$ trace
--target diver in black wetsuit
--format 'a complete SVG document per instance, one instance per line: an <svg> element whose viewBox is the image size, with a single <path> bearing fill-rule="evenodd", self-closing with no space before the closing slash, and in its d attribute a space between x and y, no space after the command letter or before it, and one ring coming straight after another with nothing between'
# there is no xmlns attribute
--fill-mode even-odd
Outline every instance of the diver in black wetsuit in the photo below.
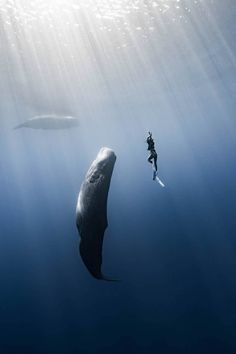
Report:
<svg viewBox="0 0 236 354"><path fill-rule="evenodd" d="M153 163L156 173L157 171L157 156L158 156L155 149L155 145L154 141L152 137L152 133L150 132L148 132L149 134L146 141L148 145L148 149L150 152L149 156L147 160L149 161L147 162Z"/></svg>

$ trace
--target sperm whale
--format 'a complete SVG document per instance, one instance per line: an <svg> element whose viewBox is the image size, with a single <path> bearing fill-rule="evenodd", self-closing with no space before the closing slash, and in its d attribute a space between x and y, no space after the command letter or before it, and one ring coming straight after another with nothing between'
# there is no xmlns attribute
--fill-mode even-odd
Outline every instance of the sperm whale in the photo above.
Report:
<svg viewBox="0 0 236 354"><path fill-rule="evenodd" d="M14 129L24 128L24 127L28 128L37 129L51 130L66 129L78 126L79 124L79 119L71 116L46 115L42 115L38 116L35 116L20 124L15 127Z"/></svg>
<svg viewBox="0 0 236 354"><path fill-rule="evenodd" d="M101 269L102 263L102 249L104 234L108 225L107 216L107 201L110 183L116 158L114 151L106 147L100 148L100 150L96 158L92 163L81 186L76 209L76 223L81 238L80 245L80 255L85 265L92 276L98 279L111 280L103 276Z"/></svg>

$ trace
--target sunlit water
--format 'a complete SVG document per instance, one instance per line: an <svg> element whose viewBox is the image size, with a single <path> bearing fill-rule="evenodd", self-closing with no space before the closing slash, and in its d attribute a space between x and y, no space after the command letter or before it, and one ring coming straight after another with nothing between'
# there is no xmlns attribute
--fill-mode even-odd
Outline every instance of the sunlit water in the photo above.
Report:
<svg viewBox="0 0 236 354"><path fill-rule="evenodd" d="M234 0L155 0L124 0L104 1L81 0L21 1L0 0L0 169L0 221L1 225L0 252L1 289L0 314L0 353L55 353L59 354L132 353L136 354L197 353L231 354L236 352L236 291L235 276L236 258L235 227L235 152L236 66L235 25L236 6ZM117 159L110 189L108 211L109 224L104 241L104 274L122 279L120 283L100 282L91 278L78 255L79 238L75 225L75 207L80 185L88 168L102 145L115 149ZM57 131L52 130L12 129L34 116L71 116L81 119L77 128ZM159 176L166 186L162 188L152 180L152 168L147 162L146 137L149 130L153 132L158 154Z"/></svg>

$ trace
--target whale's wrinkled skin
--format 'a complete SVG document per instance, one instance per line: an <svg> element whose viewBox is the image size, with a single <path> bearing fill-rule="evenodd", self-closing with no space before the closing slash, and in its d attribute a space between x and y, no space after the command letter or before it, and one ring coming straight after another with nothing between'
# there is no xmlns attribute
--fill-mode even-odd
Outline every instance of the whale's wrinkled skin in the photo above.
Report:
<svg viewBox="0 0 236 354"><path fill-rule="evenodd" d="M111 149L104 147L99 152L96 158L91 165L81 186L78 198L76 213L76 221L78 230L81 238L80 247L80 254L85 265L91 274L98 279L111 280L103 276L101 269L102 261L102 248L105 229L108 227L107 216L107 201L111 178L116 158L115 153Z"/></svg>
<svg viewBox="0 0 236 354"><path fill-rule="evenodd" d="M24 127L28 128L37 129L51 130L66 129L78 126L79 122L78 118L77 118L70 116L45 115L40 115L29 119L21 124L17 125L14 129L24 128Z"/></svg>

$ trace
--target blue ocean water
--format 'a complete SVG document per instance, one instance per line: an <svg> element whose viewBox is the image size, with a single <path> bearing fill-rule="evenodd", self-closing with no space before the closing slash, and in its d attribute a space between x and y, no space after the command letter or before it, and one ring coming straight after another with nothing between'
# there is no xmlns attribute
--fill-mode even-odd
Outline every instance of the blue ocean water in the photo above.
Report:
<svg viewBox="0 0 236 354"><path fill-rule="evenodd" d="M1 277L0 306L0 353L81 354L114 353L159 354L236 354L236 217L236 175L235 154L236 68L235 25L236 5L233 0L193 1L115 1L115 8L109 9L109 3L96 1L101 17L96 17L98 9L92 5L82 6L84 2L55 0L48 4L36 0L26 6L7 1L0 1L0 20L1 56L0 63L1 87L0 112L0 269ZM92 279L81 261L78 250L79 238L75 223L75 209L80 186L88 168L102 146L113 148L118 158L113 173L108 202L108 228L104 237L103 269L105 274L122 280L114 283ZM33 116L42 114L72 115L82 120L79 127L62 131L25 129L13 130L14 126ZM146 136L149 130L153 132L158 154L158 172L166 187L162 188L152 180L152 168L147 162Z"/></svg>

